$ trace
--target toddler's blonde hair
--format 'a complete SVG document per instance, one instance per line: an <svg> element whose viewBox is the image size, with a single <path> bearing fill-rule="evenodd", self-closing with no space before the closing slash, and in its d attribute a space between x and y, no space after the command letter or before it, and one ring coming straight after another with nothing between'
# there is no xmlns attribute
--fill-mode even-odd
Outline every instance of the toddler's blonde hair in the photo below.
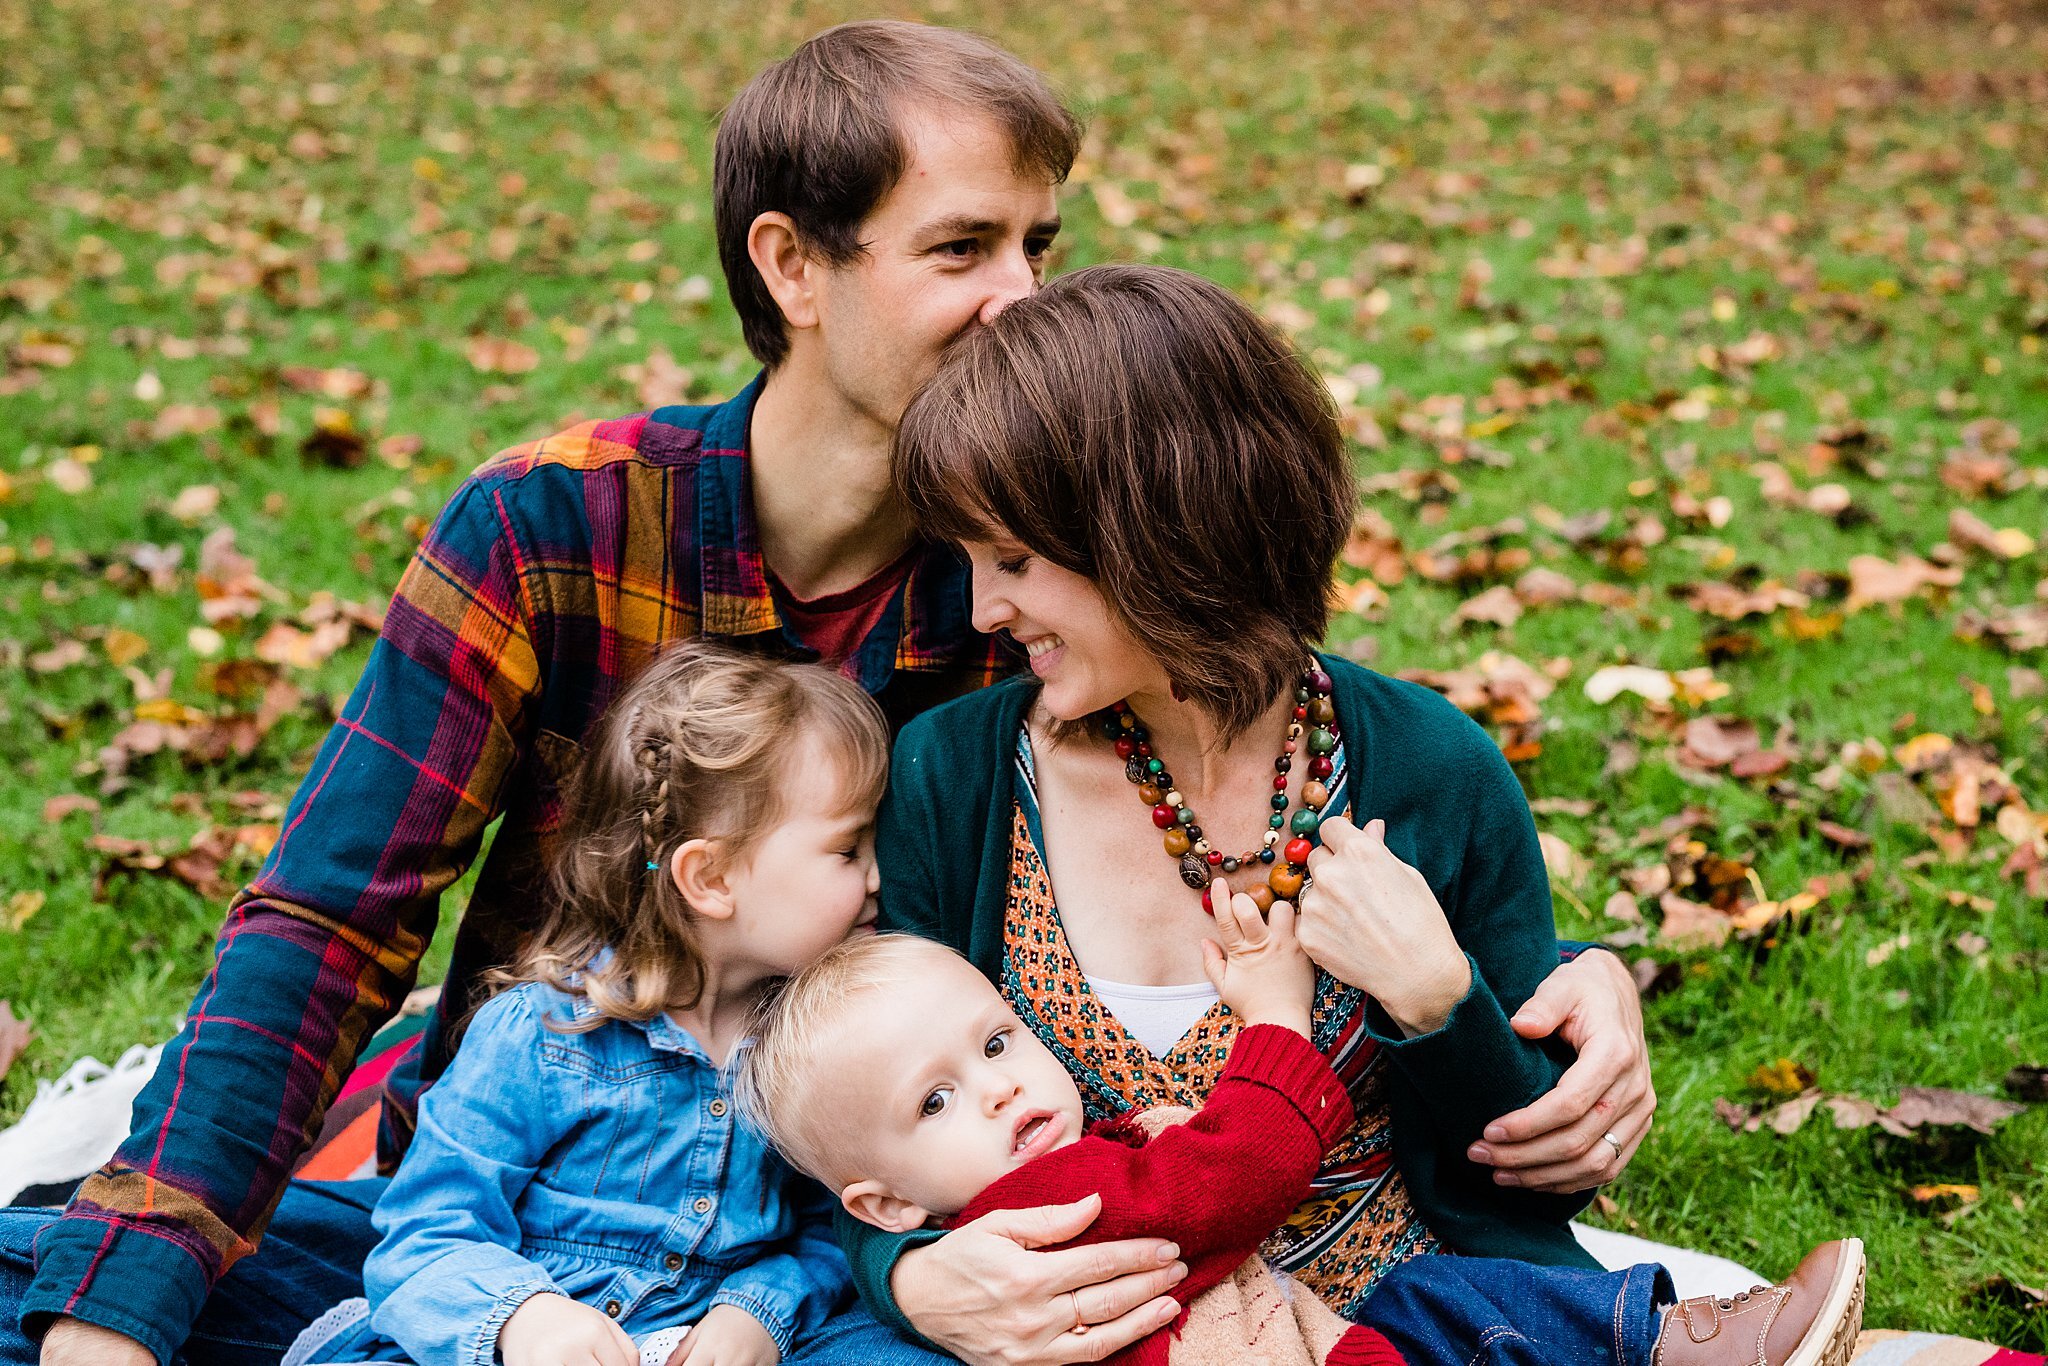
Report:
<svg viewBox="0 0 2048 1366"><path fill-rule="evenodd" d="M838 1027L849 1004L865 994L918 979L942 960L962 957L948 947L912 934L859 935L837 946L794 975L762 1005L750 1044L739 1051L734 1077L734 1095L742 1114L794 1167L837 1190L856 1176L845 1168L860 1158L852 1132L826 1115L817 1101L824 1044L840 1035Z"/></svg>

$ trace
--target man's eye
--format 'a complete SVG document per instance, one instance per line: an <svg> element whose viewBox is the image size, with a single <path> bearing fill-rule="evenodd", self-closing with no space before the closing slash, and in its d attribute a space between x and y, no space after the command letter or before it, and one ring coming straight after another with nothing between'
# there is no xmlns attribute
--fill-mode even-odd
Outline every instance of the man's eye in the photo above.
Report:
<svg viewBox="0 0 2048 1366"><path fill-rule="evenodd" d="M1050 252L1054 244L1052 238L1027 238L1025 244L1025 248L1027 255L1035 259L1043 257Z"/></svg>
<svg viewBox="0 0 2048 1366"><path fill-rule="evenodd" d="M999 1057L1007 1052L1009 1031L1002 1030L991 1036L986 1042L984 1048L985 1056L991 1058Z"/></svg>
<svg viewBox="0 0 2048 1366"><path fill-rule="evenodd" d="M964 259L978 250L979 244L975 239L962 239L942 244L936 249L939 253L957 258Z"/></svg>
<svg viewBox="0 0 2048 1366"><path fill-rule="evenodd" d="M926 1118L935 1117L944 1111L949 1101L950 1093L949 1088L939 1088L926 1095L920 1107L920 1117Z"/></svg>

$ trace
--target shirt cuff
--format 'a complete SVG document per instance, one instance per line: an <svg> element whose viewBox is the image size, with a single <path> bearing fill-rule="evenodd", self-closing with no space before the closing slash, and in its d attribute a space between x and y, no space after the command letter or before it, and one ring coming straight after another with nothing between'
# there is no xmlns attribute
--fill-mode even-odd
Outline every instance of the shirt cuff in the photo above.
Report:
<svg viewBox="0 0 2048 1366"><path fill-rule="evenodd" d="M790 1355L794 1337L793 1316L747 1288L729 1288L720 1289L712 1298L709 1307L727 1305L740 1309L756 1319L770 1335L781 1357L786 1358Z"/></svg>
<svg viewBox="0 0 2048 1366"><path fill-rule="evenodd" d="M126 1223L88 1215L68 1215L46 1227L36 1242L36 1277L19 1305L19 1328L31 1341L40 1340L57 1316L69 1316L131 1337L165 1364L188 1334L211 1289L199 1261L182 1244Z"/></svg>

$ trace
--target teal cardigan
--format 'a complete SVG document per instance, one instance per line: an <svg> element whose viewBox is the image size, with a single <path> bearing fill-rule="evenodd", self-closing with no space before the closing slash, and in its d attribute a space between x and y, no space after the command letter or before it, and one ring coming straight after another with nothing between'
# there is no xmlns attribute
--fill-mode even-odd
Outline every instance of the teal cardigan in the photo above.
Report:
<svg viewBox="0 0 2048 1366"><path fill-rule="evenodd" d="M1463 1154L1488 1123L1551 1090L1571 1057L1561 1044L1521 1040L1507 1019L1559 963L1548 881L1529 807L1498 747L1474 722L1428 688L1384 677L1342 658L1322 656L1347 749L1351 808L1358 820L1385 819L1388 848L1423 873L1473 964L1473 987L1439 1030L1408 1039L1375 1003L1368 1007L1368 1027L1391 1062L1392 1151L1420 1219L1454 1252L1558 1265L1595 1266L1566 1226L1592 1195L1563 1196L1499 1187ZM1020 676L960 698L915 718L900 734L878 823L881 929L919 933L962 951L991 981L1000 979L1010 869L1016 738L1037 693L1035 680ZM878 1319L915 1338L889 1290L890 1273L902 1253L940 1237L938 1229L890 1235L840 1213L839 1230L862 1295Z"/></svg>

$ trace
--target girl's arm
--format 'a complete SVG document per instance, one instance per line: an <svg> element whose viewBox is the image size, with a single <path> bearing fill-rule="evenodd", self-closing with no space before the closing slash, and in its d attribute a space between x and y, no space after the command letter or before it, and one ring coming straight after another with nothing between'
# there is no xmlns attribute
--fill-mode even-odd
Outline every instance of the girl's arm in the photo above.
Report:
<svg viewBox="0 0 2048 1366"><path fill-rule="evenodd" d="M838 1205L820 1184L789 1170L780 1158L773 1159L785 1174L785 1195L800 1220L799 1228L785 1248L730 1274L713 1297L712 1306L726 1304L744 1310L762 1323L785 1358L794 1339L806 1337L820 1328L851 1284L848 1260L834 1235L832 1212Z"/></svg>
<svg viewBox="0 0 2048 1366"><path fill-rule="evenodd" d="M565 1097L551 1096L539 1045L545 1025L528 992L516 989L491 999L474 1016L449 1069L421 1100L418 1133L372 1218L382 1238L364 1266L373 1327L393 1340L415 1361L490 1362L496 1358L498 1334L513 1312L537 1294L559 1292L548 1273L518 1253L521 1240L515 1213L520 1196L555 1145L567 1135L580 1110Z"/></svg>

